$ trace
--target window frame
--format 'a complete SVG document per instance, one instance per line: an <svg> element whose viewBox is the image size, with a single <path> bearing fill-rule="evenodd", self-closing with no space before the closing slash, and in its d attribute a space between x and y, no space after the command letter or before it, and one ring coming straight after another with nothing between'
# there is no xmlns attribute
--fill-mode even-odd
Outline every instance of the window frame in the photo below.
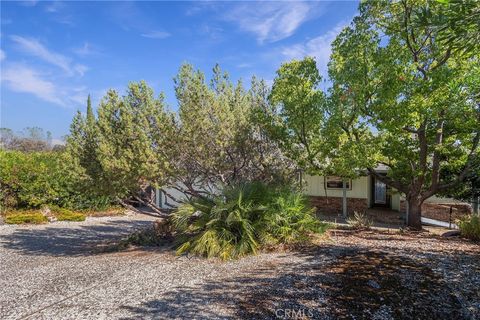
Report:
<svg viewBox="0 0 480 320"><path fill-rule="evenodd" d="M324 179L324 187L328 190L343 190L343 182L342 182L342 186L338 187L329 187L328 184L329 180L328 182L329 177L330 179L335 178L336 180L340 179L340 181L344 180L341 178L343 177L335 176L325 176ZM346 190L352 190L352 179L345 179L347 180L346 183L347 183Z"/></svg>

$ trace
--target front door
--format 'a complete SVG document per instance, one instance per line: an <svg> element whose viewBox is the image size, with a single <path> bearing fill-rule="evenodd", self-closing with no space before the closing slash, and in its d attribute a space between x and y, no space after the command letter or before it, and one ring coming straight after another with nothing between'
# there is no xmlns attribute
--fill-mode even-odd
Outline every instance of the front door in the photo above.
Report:
<svg viewBox="0 0 480 320"><path fill-rule="evenodd" d="M385 205L387 200L386 184L376 179L375 178L375 183L374 202L376 204Z"/></svg>
<svg viewBox="0 0 480 320"><path fill-rule="evenodd" d="M372 177L372 182L373 206L384 207L389 207L390 205L390 201L388 193L388 186L384 183L378 180L374 177Z"/></svg>

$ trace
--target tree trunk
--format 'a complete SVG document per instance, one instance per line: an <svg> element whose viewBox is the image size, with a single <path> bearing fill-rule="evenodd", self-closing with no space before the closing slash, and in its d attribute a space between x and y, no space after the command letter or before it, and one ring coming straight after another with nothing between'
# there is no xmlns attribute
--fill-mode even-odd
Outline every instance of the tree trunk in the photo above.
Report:
<svg viewBox="0 0 480 320"><path fill-rule="evenodd" d="M414 230L420 230L422 229L421 220L421 210L422 202L416 199L409 199L408 202L408 211L407 226Z"/></svg>

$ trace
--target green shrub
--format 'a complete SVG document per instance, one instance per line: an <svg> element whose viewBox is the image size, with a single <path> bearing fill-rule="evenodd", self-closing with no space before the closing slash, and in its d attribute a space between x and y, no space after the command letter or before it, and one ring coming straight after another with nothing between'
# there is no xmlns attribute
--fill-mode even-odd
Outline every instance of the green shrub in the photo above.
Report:
<svg viewBox="0 0 480 320"><path fill-rule="evenodd" d="M65 152L32 152L8 151L0 149L0 197L0 204L8 208L38 208L44 205L56 205L73 209L98 208L103 209L111 205L112 198L105 195L100 195L92 190L92 182L85 178L81 168L70 159Z"/></svg>
<svg viewBox="0 0 480 320"><path fill-rule="evenodd" d="M467 238L471 239L475 241L480 241L480 216L476 215L468 215L470 216L466 216L458 221L458 224L460 229L461 235Z"/></svg>
<svg viewBox="0 0 480 320"><path fill-rule="evenodd" d="M68 209L56 207L52 208L52 212L53 212L58 221L83 221L86 219L86 215L82 213L73 211Z"/></svg>
<svg viewBox="0 0 480 320"><path fill-rule="evenodd" d="M373 223L371 219L365 214L367 213L359 212L355 211L353 217L347 219L347 223L352 227L356 229L366 229L366 230L370 229Z"/></svg>
<svg viewBox="0 0 480 320"><path fill-rule="evenodd" d="M256 253L262 246L280 243L290 243L306 240L309 233L321 233L326 229L326 225L315 218L312 210L307 204L303 196L286 188L276 188L259 183L252 183L224 190L223 195L209 199L203 199L197 198L179 207L174 213L172 219L175 230L180 233L179 241L178 254L186 252L208 257L218 257L224 260Z"/></svg>
<svg viewBox="0 0 480 320"><path fill-rule="evenodd" d="M16 211L8 213L7 213L5 217L5 223L10 224L40 224L47 223L48 221L47 217L46 217L41 213L37 211Z"/></svg>

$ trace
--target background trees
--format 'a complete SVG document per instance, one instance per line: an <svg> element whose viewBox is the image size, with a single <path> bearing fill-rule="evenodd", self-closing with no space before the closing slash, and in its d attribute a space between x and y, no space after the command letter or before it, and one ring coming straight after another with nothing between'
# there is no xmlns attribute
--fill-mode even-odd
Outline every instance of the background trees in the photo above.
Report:
<svg viewBox="0 0 480 320"><path fill-rule="evenodd" d="M45 132L42 128L36 127L27 127L19 133L14 133L12 129L6 128L0 128L0 148L8 150L15 150L27 152L34 151L47 151L53 149L51 133L49 131Z"/></svg>

